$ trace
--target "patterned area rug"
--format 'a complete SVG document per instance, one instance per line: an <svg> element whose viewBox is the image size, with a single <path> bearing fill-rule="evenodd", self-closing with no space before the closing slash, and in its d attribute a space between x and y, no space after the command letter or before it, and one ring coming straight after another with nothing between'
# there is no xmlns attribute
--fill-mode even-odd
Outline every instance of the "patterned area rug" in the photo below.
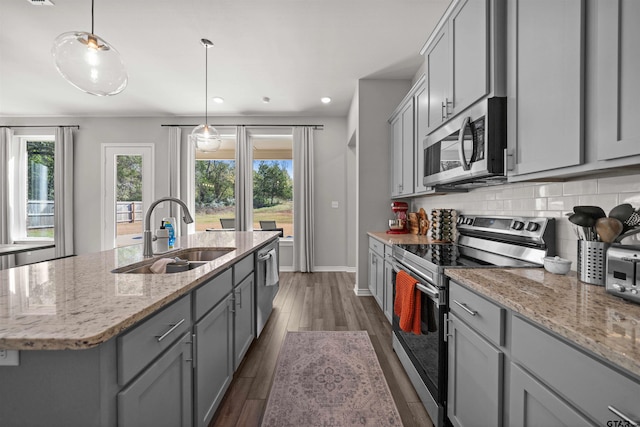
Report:
<svg viewBox="0 0 640 427"><path fill-rule="evenodd" d="M394 426L401 426L402 422L366 331L335 332L331 331L290 332L286 336L278 357L274 380L261 426Z"/></svg>

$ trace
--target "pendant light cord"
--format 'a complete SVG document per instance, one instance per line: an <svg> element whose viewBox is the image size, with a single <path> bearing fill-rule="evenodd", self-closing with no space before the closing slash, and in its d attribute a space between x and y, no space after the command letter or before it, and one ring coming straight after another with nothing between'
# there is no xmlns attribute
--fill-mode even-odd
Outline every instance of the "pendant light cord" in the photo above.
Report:
<svg viewBox="0 0 640 427"><path fill-rule="evenodd" d="M91 13L91 34L94 35L94 0L92 0Z"/></svg>
<svg viewBox="0 0 640 427"><path fill-rule="evenodd" d="M208 46L204 44L205 50L205 128L208 128L208 98L207 100L208 94Z"/></svg>

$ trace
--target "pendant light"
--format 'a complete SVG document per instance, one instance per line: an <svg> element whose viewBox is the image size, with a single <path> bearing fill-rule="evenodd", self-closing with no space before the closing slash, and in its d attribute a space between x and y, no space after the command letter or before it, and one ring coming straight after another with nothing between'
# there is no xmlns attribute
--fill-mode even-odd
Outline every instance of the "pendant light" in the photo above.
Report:
<svg viewBox="0 0 640 427"><path fill-rule="evenodd" d="M117 50L107 42L94 33L94 0L91 2L91 33L76 31L66 32L58 36L55 40L51 51L54 61L57 70L70 84L87 93L98 96L108 96L118 94L127 87L128 77L124 65Z"/></svg>
<svg viewBox="0 0 640 427"><path fill-rule="evenodd" d="M218 150L222 142L218 131L212 126L208 124L208 49L213 47L213 43L207 39L201 39L201 43L205 49L205 120L203 125L200 125L192 130L191 137L197 151L206 152L212 152Z"/></svg>

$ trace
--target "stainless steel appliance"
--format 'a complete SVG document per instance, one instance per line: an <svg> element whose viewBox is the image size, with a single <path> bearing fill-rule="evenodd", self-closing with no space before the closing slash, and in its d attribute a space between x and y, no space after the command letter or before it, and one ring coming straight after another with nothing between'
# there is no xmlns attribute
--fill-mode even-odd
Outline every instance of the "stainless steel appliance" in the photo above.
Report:
<svg viewBox="0 0 640 427"><path fill-rule="evenodd" d="M267 286L267 263L272 262L274 250L276 255L274 263L275 263L276 272L279 264L279 246L277 239L258 251L255 259L256 287L255 299L256 301L256 311L255 315L256 321L256 337L259 337L273 309L273 301L279 289L279 281L274 285Z"/></svg>
<svg viewBox="0 0 640 427"><path fill-rule="evenodd" d="M538 218L459 215L457 220L458 238L457 243L433 244L395 244L392 249L394 301L396 274L402 269L418 281L418 289L422 292L421 305L422 321L429 326L419 335L400 331L398 316L393 316L393 347L433 422L436 427L446 425L447 367L446 319L448 314L448 280L444 274L445 268L512 267L541 267L545 256L555 256L555 219Z"/></svg>
<svg viewBox="0 0 640 427"><path fill-rule="evenodd" d="M624 298L633 302L640 303L640 268L638 264L640 261L640 248L631 246L614 245L609 248L606 255L606 291L616 296Z"/></svg>
<svg viewBox="0 0 640 427"><path fill-rule="evenodd" d="M485 99L471 107L428 136L424 141L424 174L423 182L425 186L439 185L443 189L450 188L465 189L505 182L506 140L506 97L492 97Z"/></svg>

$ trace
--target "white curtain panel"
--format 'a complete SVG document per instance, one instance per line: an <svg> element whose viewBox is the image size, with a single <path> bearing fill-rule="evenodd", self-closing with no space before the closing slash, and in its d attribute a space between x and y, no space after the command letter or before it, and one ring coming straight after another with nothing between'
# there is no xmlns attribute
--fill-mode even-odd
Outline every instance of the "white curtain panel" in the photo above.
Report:
<svg viewBox="0 0 640 427"><path fill-rule="evenodd" d="M314 267L314 205L313 201L314 191L313 127L295 127L293 133L294 181L294 228L293 251L293 271L312 272Z"/></svg>
<svg viewBox="0 0 640 427"><path fill-rule="evenodd" d="M74 175L74 168L73 161L74 157L73 134L72 128L68 127L58 127L55 134L54 183L55 194L54 195L54 207L55 205L54 222L55 258L74 255L74 199L73 195Z"/></svg>
<svg viewBox="0 0 640 427"><path fill-rule="evenodd" d="M12 229L13 219L13 215L11 207L11 202L14 196L12 191L13 187L14 178L8 178L15 175L15 166L11 160L12 156L11 152L11 148L13 136L13 131L8 128L0 128L0 172L0 211L0 244L9 244L13 243ZM14 266L14 255L0 256L0 269L6 269Z"/></svg>
<svg viewBox="0 0 640 427"><path fill-rule="evenodd" d="M252 145L245 126L237 126L236 165L236 179L235 188L236 210L236 217L235 224L236 230L248 231L253 229L253 187L252 183L253 177L253 158Z"/></svg>
<svg viewBox="0 0 640 427"><path fill-rule="evenodd" d="M168 172L169 186L169 196L180 199L181 197L181 143L182 129L179 127L170 127L168 136L169 146L168 150L169 158ZM182 217L180 205L179 206L174 203L169 203L169 215L178 219ZM175 231L177 237L183 235L181 232L183 221L177 220L175 226Z"/></svg>
<svg viewBox="0 0 640 427"><path fill-rule="evenodd" d="M188 143L182 145L181 151L182 155L181 165L182 169L181 174L181 194L185 203L188 207L195 221L195 171L196 153L195 144L190 135L187 138ZM194 234L196 231L196 226L195 222L186 225L187 234ZM181 130L178 141L182 142Z"/></svg>

